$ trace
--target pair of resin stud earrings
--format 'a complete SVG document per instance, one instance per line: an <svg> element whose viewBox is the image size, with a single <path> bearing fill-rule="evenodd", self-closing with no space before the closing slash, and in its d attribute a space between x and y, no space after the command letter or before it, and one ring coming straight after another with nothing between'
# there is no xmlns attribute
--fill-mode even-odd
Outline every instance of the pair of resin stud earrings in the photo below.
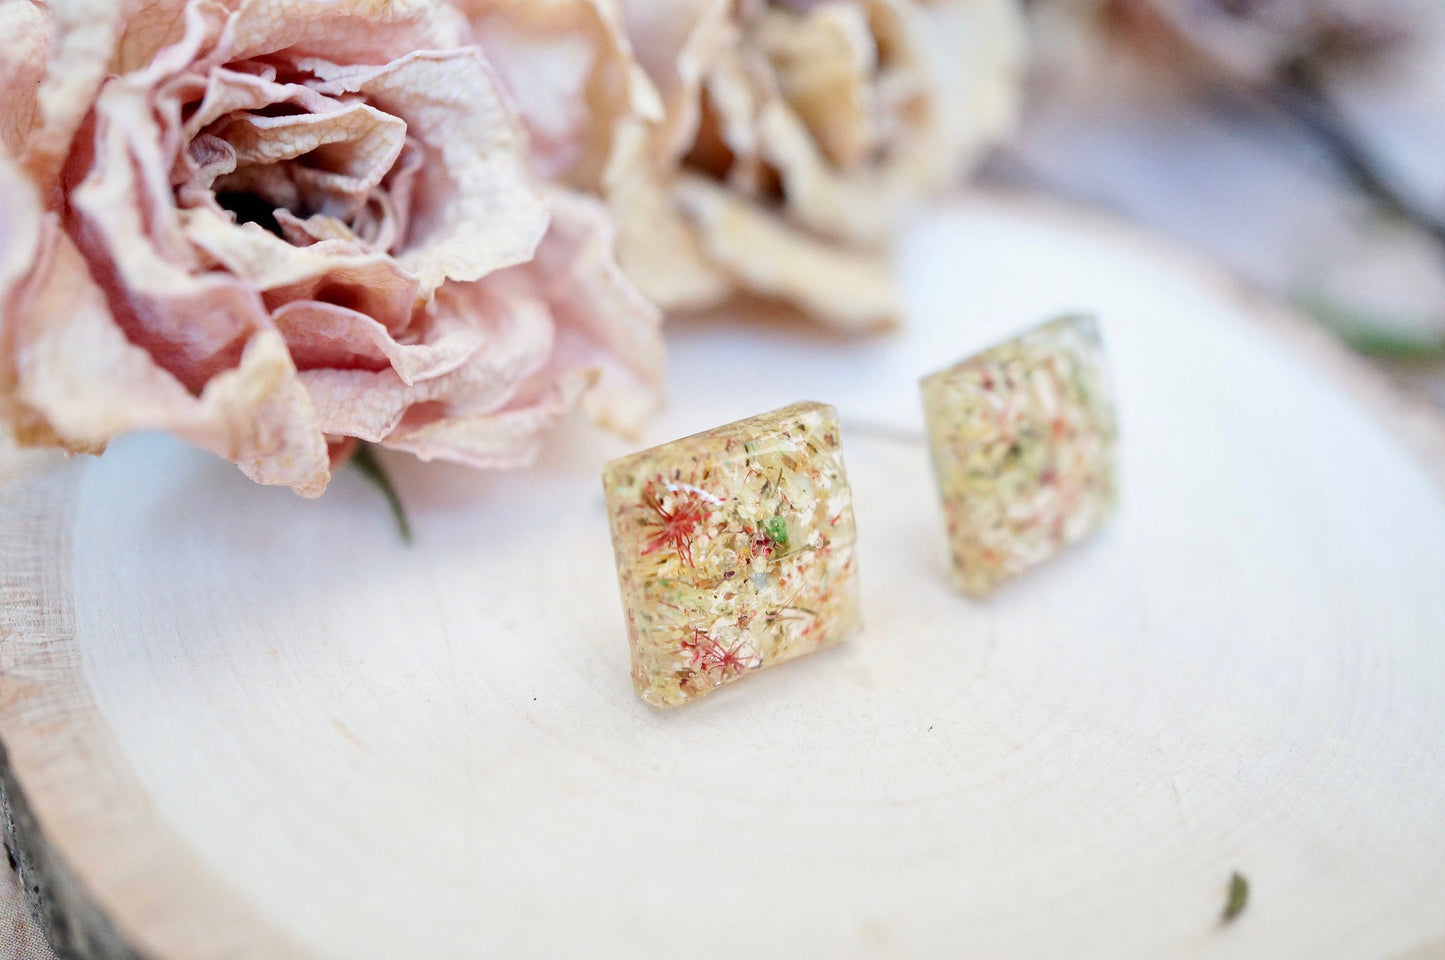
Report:
<svg viewBox="0 0 1445 960"><path fill-rule="evenodd" d="M757 670L800 656L843 638L861 627L852 496L843 464L837 412L829 405L804 402L612 461L602 470L637 691L650 705L677 706ZM922 380L921 389L934 470L941 497L955 583L975 598L1096 531L1113 513L1117 500L1115 416L1096 322L1089 316L1056 319Z"/></svg>

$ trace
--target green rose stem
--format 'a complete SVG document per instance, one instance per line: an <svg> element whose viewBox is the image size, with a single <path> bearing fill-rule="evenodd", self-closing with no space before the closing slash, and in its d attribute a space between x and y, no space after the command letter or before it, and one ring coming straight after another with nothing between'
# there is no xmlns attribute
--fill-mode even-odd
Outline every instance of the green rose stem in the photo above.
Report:
<svg viewBox="0 0 1445 960"><path fill-rule="evenodd" d="M364 442L359 442L352 456L352 462L362 474L380 490L389 505L403 543L410 545L413 540L411 528L402 503L390 478L375 455L372 445Z"/></svg>

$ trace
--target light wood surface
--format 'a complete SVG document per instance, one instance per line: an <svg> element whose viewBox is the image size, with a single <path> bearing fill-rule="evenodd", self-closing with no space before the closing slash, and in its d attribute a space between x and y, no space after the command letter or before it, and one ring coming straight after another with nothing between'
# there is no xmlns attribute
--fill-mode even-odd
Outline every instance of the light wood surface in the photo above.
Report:
<svg viewBox="0 0 1445 960"><path fill-rule="evenodd" d="M1059 211L981 198L952 205L912 232L901 248L913 322L885 341L825 340L798 326L686 323L673 329L673 408L650 437L658 441L805 397L838 404L856 500L866 630L844 645L737 683L686 709L658 713L634 698L596 468L627 445L572 428L533 471L493 476L391 458L417 544L399 545L380 499L349 472L317 503L249 484L230 467L161 437L129 438L97 461L4 455L0 516L0 726L14 782L35 819L18 825L26 869L42 883L56 933L84 957L327 958L595 956L1424 958L1445 956L1445 505L1441 429L1332 347L1144 236ZM979 604L952 593L945 576L914 384L919 375L1053 313L1081 307L1100 314L1119 395L1123 436L1123 511L1105 535ZM1219 923L1231 870L1250 877L1251 903L1234 924Z"/></svg>

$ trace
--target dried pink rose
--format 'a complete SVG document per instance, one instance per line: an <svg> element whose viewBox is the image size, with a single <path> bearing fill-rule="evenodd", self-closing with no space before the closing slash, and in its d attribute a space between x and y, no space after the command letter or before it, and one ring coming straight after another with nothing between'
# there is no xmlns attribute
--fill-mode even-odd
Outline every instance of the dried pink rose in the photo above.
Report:
<svg viewBox="0 0 1445 960"><path fill-rule="evenodd" d="M638 58L660 93L665 113L637 162L622 163L607 191L619 228L619 255L626 270L664 307L705 307L741 292L785 302L842 329L865 329L893 322L898 312L886 243L904 213L957 184L1013 122L1021 69L1022 22L1017 0L622 0L624 21Z"/></svg>
<svg viewBox="0 0 1445 960"><path fill-rule="evenodd" d="M578 400L603 422L629 428L655 400L662 364L657 313L611 263L611 224L601 204L559 190L529 169L525 137L491 67L455 9L429 0L69 0L49 4L0 0L0 21L18 53L1 72L0 214L0 415L21 441L94 451L127 429L164 428L236 462L252 478L316 496L329 480L332 459L356 438L477 466L512 466L530 459L543 429Z"/></svg>

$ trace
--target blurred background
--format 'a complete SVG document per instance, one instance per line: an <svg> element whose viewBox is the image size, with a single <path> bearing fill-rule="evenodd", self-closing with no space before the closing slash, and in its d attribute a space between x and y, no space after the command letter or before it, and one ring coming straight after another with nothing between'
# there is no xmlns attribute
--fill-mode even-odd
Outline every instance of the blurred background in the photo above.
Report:
<svg viewBox="0 0 1445 960"><path fill-rule="evenodd" d="M1244 283L1301 311L1396 379L1406 390L1445 410L1445 0L1020 0L1026 11L1029 49L1022 118L1017 130L989 158L979 177L984 185L1050 195L1102 209L1173 238L1221 264ZM0 958L50 958L12 873L0 869ZM808 0L784 0L783 6L807 8Z"/></svg>
<svg viewBox="0 0 1445 960"><path fill-rule="evenodd" d="M982 181L1049 193L1099 206L1166 234L1211 256L1251 286L1290 302L1438 408L1445 408L1445 146L1445 4L1437 0L1027 0L1030 58L1022 125L984 169Z"/></svg>

